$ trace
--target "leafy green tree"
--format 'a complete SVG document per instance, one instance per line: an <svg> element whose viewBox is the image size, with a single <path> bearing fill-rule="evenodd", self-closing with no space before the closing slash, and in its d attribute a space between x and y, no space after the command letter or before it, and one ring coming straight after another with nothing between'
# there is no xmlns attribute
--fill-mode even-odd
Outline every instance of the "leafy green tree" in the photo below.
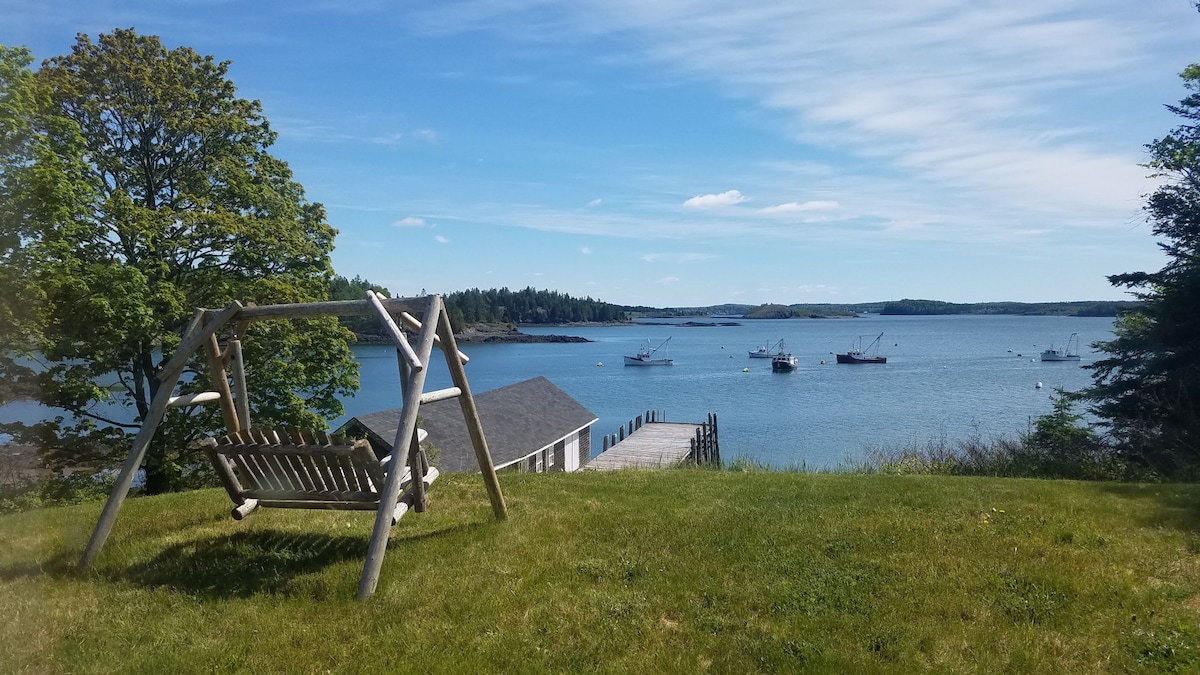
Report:
<svg viewBox="0 0 1200 675"><path fill-rule="evenodd" d="M0 345L12 345L11 349L0 349L0 376L9 386L0 387L0 406L28 393L28 384L22 387L18 377L25 372L14 349L22 346L27 352L36 331L35 310L39 303L37 289L29 280L29 263L23 242L31 236L32 225L26 216L31 206L32 194L21 194L16 177L32 164L39 149L38 138L31 121L38 104L32 73L28 68L32 60L31 52L22 48L11 48L0 45Z"/></svg>
<svg viewBox="0 0 1200 675"><path fill-rule="evenodd" d="M1145 209L1168 263L1156 272L1135 272L1108 277L1113 285L1128 288L1144 305L1140 310L1126 313L1115 323L1115 338L1095 345L1107 355L1093 365L1093 384L1083 393L1124 454L1167 477L1185 478L1200 475L1200 64L1192 64L1181 75L1190 94L1178 104L1166 107L1185 121L1166 136L1147 145L1151 158L1148 166L1163 183L1148 199Z"/></svg>
<svg viewBox="0 0 1200 675"><path fill-rule="evenodd" d="M100 36L97 43L80 34L70 54L50 59L31 75L13 71L23 52L5 52L3 101L16 100L30 89L37 104L5 105L0 125L32 132L21 159L5 162L0 203L18 205L3 214L0 236L15 266L36 292L35 317L0 335L0 352L24 357L5 371L5 386L32 383L37 400L64 413L63 417L36 425L5 428L20 440L37 442L50 459L64 463L101 460L127 449L126 436L136 431L158 387L157 372L176 347L195 306L220 308L233 299L260 304L325 300L333 277L329 257L335 235L320 204L308 202L286 164L266 151L276 139L258 102L239 98L223 63L184 47L168 50L155 38L127 29ZM341 414L340 396L357 388L357 368L346 345L347 332L333 319L252 323L245 347L253 421L324 427L324 418ZM146 457L148 491L173 489L190 461L185 450L190 439L222 427L215 406L171 412ZM192 389L206 388L207 367L194 362L185 378Z"/></svg>

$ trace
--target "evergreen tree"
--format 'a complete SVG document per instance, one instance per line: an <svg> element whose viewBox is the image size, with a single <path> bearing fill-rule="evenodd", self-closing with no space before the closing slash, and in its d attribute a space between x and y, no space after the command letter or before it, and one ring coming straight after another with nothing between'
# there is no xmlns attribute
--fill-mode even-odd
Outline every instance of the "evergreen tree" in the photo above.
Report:
<svg viewBox="0 0 1200 675"><path fill-rule="evenodd" d="M1136 272L1109 276L1111 284L1130 289L1144 304L1140 310L1128 312L1115 322L1115 339L1095 345L1108 355L1093 365L1093 385L1082 393L1113 437L1122 453L1166 476L1182 478L1200 476L1200 64L1192 64L1181 75L1190 94L1178 104L1166 107L1185 121L1166 136L1148 145L1151 159L1148 165L1164 183L1149 197L1145 209L1154 234L1162 239L1159 245L1168 258L1165 266L1156 272Z"/></svg>

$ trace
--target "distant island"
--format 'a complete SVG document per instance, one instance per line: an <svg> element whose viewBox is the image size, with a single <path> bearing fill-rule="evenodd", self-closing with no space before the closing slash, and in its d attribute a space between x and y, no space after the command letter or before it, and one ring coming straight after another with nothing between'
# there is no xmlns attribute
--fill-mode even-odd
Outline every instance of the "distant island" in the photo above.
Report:
<svg viewBox="0 0 1200 675"><path fill-rule="evenodd" d="M1069 301L1038 303L1010 302L958 303L924 299L906 299L866 303L726 304L692 307L658 307L617 305L588 297L575 298L563 293L527 287L518 291L506 288L482 290L475 288L443 295L457 341L468 343L589 342L583 338L559 335L532 335L521 333L517 326L588 326L623 324L640 319L817 319L847 319L867 315L1010 315L1035 316L1114 317L1141 306L1138 301ZM388 343L390 339L378 320L371 316L342 317L340 321L362 343ZM369 289L391 296L388 290L360 277L349 279L338 275L330 286L330 298L337 300L359 299ZM674 324L685 327L704 327L738 325L732 321L688 321Z"/></svg>
<svg viewBox="0 0 1200 675"><path fill-rule="evenodd" d="M1106 317L1115 317L1123 312L1139 308L1142 303L1135 301L1086 301L1035 303L1003 302L983 303L953 303L931 300L919 300L905 299L885 303L878 313L885 315L941 315L964 314L1047 316Z"/></svg>
<svg viewBox="0 0 1200 675"><path fill-rule="evenodd" d="M628 307L622 308L633 318L676 318L702 316L747 319L778 319L801 318L821 319L857 317L866 314L893 315L954 315L959 314L984 315L1059 316L1090 317L1115 317L1126 311L1139 308L1141 303L1134 301L1072 301L1037 303L1010 302L958 303L920 299L904 299L896 301L846 304L800 304L784 305L776 304L748 305L726 304L703 307L670 308Z"/></svg>

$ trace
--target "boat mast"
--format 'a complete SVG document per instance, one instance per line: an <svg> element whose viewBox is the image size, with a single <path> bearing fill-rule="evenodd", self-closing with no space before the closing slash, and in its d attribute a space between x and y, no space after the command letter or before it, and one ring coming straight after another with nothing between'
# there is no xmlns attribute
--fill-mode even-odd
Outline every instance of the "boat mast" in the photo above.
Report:
<svg viewBox="0 0 1200 675"><path fill-rule="evenodd" d="M866 351L870 351L872 347L875 347L880 341L883 335L882 331L868 347Z"/></svg>

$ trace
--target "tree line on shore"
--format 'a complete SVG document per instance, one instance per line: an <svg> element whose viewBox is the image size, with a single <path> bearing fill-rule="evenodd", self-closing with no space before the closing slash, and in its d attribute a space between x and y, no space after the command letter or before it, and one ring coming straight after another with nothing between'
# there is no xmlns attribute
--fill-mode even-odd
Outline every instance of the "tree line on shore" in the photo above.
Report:
<svg viewBox="0 0 1200 675"><path fill-rule="evenodd" d="M624 322L629 320L629 314L621 307L588 297L578 298L557 291L539 290L529 287L516 291L505 288L482 290L476 288L444 294L443 299L454 332L460 332L467 326L478 323L501 324L551 324ZM367 290L373 290L391 298L390 290L357 276L351 279L338 275L331 281L330 300L363 299ZM375 317L343 317L342 325L359 336L385 336L384 331Z"/></svg>

